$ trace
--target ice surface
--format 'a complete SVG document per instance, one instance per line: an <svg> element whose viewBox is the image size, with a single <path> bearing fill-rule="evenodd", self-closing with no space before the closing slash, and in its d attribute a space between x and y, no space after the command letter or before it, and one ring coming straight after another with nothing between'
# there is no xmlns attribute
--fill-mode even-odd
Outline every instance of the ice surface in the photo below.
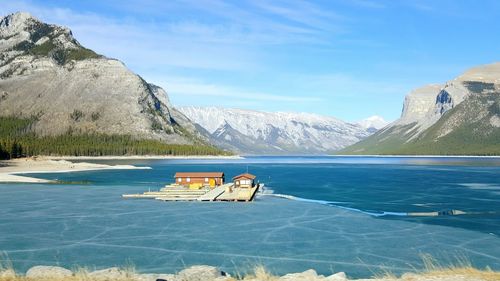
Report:
<svg viewBox="0 0 500 281"><path fill-rule="evenodd" d="M466 256L476 265L500 268L500 249L491 245L500 245L500 239L494 235L442 226L429 225L403 221L378 219L367 215L316 204L269 198L247 204L221 203L168 203L146 200L121 200L118 196L125 187L113 186L102 188L83 186L1 186L0 230L0 249L6 253L18 270L24 270L36 264L58 264L70 267L78 265L103 267L133 263L142 272L174 272L188 265L205 264L219 266L228 271L244 271L262 263L276 273L304 270L314 268L325 274L335 271L345 271L354 276L367 276L379 271L381 266L395 272L412 270L412 266L420 267L419 254L428 253L440 259L449 260L456 256Z"/></svg>
<svg viewBox="0 0 500 281"><path fill-rule="evenodd" d="M258 164L249 168L260 180L276 188L276 192L315 200L303 202L265 196L252 203L176 202L165 202L150 200L123 200L120 194L142 192L170 180L174 171L193 171L224 170L227 178L246 168L247 164L232 164L157 162L161 164L145 163L154 170L109 171L43 175L49 178L59 178L70 181L91 181L88 185L0 184L0 252L4 252L20 272L34 265L48 265L106 267L133 264L142 272L175 272L189 265L204 264L219 266L226 271L243 273L257 265L264 265L275 273L297 272L312 268L323 274L345 270L351 277L366 277L385 269L396 273L421 267L420 254L430 254L445 263L464 256L476 266L500 269L500 237L485 230L498 229L498 216L461 216L429 218L379 218L362 213L316 203L320 199L347 207L375 210L405 211L409 208L436 210L439 206L498 211L498 196L493 188L499 173L499 167L479 167L368 165L304 163L300 164Z"/></svg>

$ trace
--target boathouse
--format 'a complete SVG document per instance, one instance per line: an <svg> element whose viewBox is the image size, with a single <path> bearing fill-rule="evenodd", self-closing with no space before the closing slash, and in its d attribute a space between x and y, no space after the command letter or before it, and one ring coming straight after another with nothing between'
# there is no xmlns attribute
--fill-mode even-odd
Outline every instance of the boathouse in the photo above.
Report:
<svg viewBox="0 0 500 281"><path fill-rule="evenodd" d="M250 188L254 187L255 184L254 181L256 177L257 176L247 173L243 173L245 174L236 175L238 176L233 177L234 185L237 188Z"/></svg>
<svg viewBox="0 0 500 281"><path fill-rule="evenodd" d="M199 188L203 186L208 186L212 187L219 186L224 184L225 177L223 172L177 172L174 177L176 184L181 185L187 186L191 188Z"/></svg>

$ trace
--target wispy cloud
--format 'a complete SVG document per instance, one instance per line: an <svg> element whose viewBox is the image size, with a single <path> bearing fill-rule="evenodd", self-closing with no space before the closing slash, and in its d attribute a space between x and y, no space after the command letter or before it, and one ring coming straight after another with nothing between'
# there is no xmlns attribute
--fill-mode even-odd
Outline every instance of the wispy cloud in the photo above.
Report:
<svg viewBox="0 0 500 281"><path fill-rule="evenodd" d="M24 3L17 5L4 6L1 11L5 13L20 9L29 11L44 21L69 26L78 40L87 47L91 48L102 54L120 59L134 68L153 64L160 67L175 67L222 70L251 69L257 68L258 52L246 47L235 47L229 44L239 42L237 31L230 31L220 30L215 26L204 26L194 22L170 23L155 23L139 21L135 19L118 20L91 13L84 13L62 8L48 8ZM226 34L225 37L218 34Z"/></svg>
<svg viewBox="0 0 500 281"><path fill-rule="evenodd" d="M317 31L338 32L343 30L342 25L338 23L348 20L347 18L333 11L318 7L311 2L299 1L288 1L282 2L278 1L272 2L258 0L253 2L257 7L266 12L280 17L286 20L287 22L299 25L313 33Z"/></svg>
<svg viewBox="0 0 500 281"><path fill-rule="evenodd" d="M322 102L323 98L312 96L296 96L278 95L255 91L249 91L236 87L215 84L186 77L169 77L167 82L161 78L157 78L152 78L153 81L160 84L165 84L169 90L169 94L174 97L191 96L196 97L209 97L226 98L232 101L255 101L276 102L295 103L299 102L310 103Z"/></svg>
<svg viewBox="0 0 500 281"><path fill-rule="evenodd" d="M359 7L368 8L372 8L379 9L384 8L387 6L382 2L384 1L377 0L379 1L369 0L351 0L347 2L352 5L354 5Z"/></svg>
<svg viewBox="0 0 500 281"><path fill-rule="evenodd" d="M306 84L310 89L322 89L328 91L330 96L339 98L344 97L351 97L356 96L368 99L377 99L381 98L380 93L384 93L387 98L394 98L390 95L399 95L403 94L410 89L410 86L402 82L398 83L394 81L380 81L359 76L355 76L344 73L328 73L330 74L312 75L302 75L294 77L293 80Z"/></svg>
<svg viewBox="0 0 500 281"><path fill-rule="evenodd" d="M58 7L43 6L27 1L20 1L3 3L0 12L5 13L20 10L26 10L45 21L65 25L71 28L78 39L85 45L103 54L120 59L133 67L137 65L153 63L167 67L177 67L220 70L256 70L265 66L265 52L260 49L270 45L295 44L299 43L310 44L330 44L329 36L343 29L341 22L342 17L330 11L325 11L314 5L300 1L291 1L286 5L269 4L262 2L250 2L240 5L218 0L186 1L174 1L169 4L156 1L147 1L142 9L148 9L148 13L158 4L165 14L178 8L202 11L204 17L186 17L182 18L168 17L159 19L153 18L133 17L115 18L90 12L84 12ZM268 13L253 13L248 10L262 9ZM126 4L122 8L133 9Z"/></svg>

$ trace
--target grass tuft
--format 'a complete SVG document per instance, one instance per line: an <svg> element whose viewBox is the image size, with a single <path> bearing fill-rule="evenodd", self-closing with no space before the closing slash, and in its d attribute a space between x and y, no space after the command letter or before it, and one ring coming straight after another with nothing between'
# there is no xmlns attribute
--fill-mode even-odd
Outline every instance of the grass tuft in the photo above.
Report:
<svg viewBox="0 0 500 281"><path fill-rule="evenodd" d="M273 281L278 280L278 277L275 276L268 271L264 266L260 265L254 268L254 272L245 276L243 279L244 280L249 280L254 279L261 281Z"/></svg>
<svg viewBox="0 0 500 281"><path fill-rule="evenodd" d="M418 270L414 273L406 273L399 277L387 270L373 276L372 278L379 280L410 281L417 281L430 280L437 281L444 280L448 281L453 280L500 281L500 272L491 270L490 268L480 269L473 267L469 260L463 257L458 257L452 265L444 265L429 255L421 255L424 269ZM35 279L30 279L20 275L15 274L11 262L0 254L0 281L103 281L103 279L97 279L91 276L89 269L82 267L73 269L73 276L56 280L52 279ZM238 275L229 280L241 280L278 281L280 278L269 271L262 265L258 265L253 268L253 272L243 275ZM138 274L133 264L129 263L119 269L126 275L118 279L107 278L106 281L129 281L138 280Z"/></svg>
<svg viewBox="0 0 500 281"><path fill-rule="evenodd" d="M421 256L422 260L424 264L424 270L420 274L425 277L440 278L457 276L461 276L465 277L469 279L489 281L500 281L500 272L492 271L490 268L480 269L473 267L472 263L465 257L461 256L457 256L456 260L453 264L449 265L443 265L433 257L430 255L426 254Z"/></svg>

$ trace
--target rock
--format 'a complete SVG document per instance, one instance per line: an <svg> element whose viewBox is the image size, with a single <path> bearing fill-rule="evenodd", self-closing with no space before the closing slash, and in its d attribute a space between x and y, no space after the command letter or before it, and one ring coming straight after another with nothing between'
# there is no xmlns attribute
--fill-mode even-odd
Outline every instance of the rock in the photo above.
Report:
<svg viewBox="0 0 500 281"><path fill-rule="evenodd" d="M325 281L346 281L348 280L346 274L343 272L339 272L325 278Z"/></svg>
<svg viewBox="0 0 500 281"><path fill-rule="evenodd" d="M109 268L95 271L91 272L88 276L92 279L103 281L109 280L110 281L115 281L119 280L128 279L131 277L131 274L127 272L116 267L111 267L113 268Z"/></svg>
<svg viewBox="0 0 500 281"><path fill-rule="evenodd" d="M223 276L219 277L213 280L216 281L235 281L235 279L229 276Z"/></svg>
<svg viewBox="0 0 500 281"><path fill-rule="evenodd" d="M62 267L52 266L35 266L31 268L26 272L26 277L32 279L61 279L72 276L73 272L67 269Z"/></svg>
<svg viewBox="0 0 500 281"><path fill-rule="evenodd" d="M404 273L401 277L401 279L408 280L418 280L421 276L415 273Z"/></svg>
<svg viewBox="0 0 500 281"><path fill-rule="evenodd" d="M301 273L297 273L287 274L279 278L280 281L316 281L320 279L320 275L319 277L315 270L310 269Z"/></svg>
<svg viewBox="0 0 500 281"><path fill-rule="evenodd" d="M15 270L11 269L0 270L0 279L14 279L16 276Z"/></svg>
<svg viewBox="0 0 500 281"><path fill-rule="evenodd" d="M209 281L214 280L220 277L223 277L220 270L215 267L202 265L203 266L192 266L179 272L177 276L177 281Z"/></svg>
<svg viewBox="0 0 500 281"><path fill-rule="evenodd" d="M175 281L177 280L175 275L173 274L136 274L133 279L133 280L138 281L160 281L164 280L165 281Z"/></svg>

